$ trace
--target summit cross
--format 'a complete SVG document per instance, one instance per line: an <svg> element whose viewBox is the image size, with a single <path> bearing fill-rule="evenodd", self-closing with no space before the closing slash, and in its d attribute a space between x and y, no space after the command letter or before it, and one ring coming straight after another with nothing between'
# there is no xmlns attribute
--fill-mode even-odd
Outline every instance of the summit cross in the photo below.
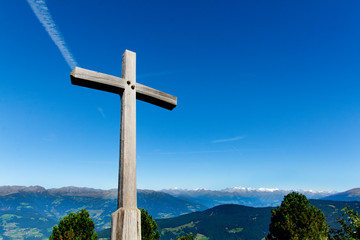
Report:
<svg viewBox="0 0 360 240"><path fill-rule="evenodd" d="M118 182L118 193L117 210L111 215L111 240L141 240L141 219L140 212L137 207L136 165L136 99L137 99L171 110L177 105L177 98L168 94L143 85L136 82L136 53L126 50L122 57L122 76L121 78L77 67L70 74L72 84L118 94L121 96L121 114L120 137L119 177Z"/></svg>

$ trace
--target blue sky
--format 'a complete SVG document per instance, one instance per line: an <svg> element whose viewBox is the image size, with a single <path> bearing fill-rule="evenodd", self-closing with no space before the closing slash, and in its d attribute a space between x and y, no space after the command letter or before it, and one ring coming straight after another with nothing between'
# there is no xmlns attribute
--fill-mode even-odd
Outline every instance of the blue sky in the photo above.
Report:
<svg viewBox="0 0 360 240"><path fill-rule="evenodd" d="M109 189L117 186L120 121L120 99L117 95L71 85L69 75L73 64L85 68L121 77L121 57L126 48L137 53L137 82L178 96L178 105L172 112L143 102L137 101L137 176L138 188L159 189L174 187L220 189L236 186L293 189L335 190L341 191L360 186L360 82L360 1L270 1L266 0L230 1L185 1L49 0L0 0L0 84L0 185L41 185L46 187L81 186ZM43 21L49 21L46 30L30 6L31 1L37 6L48 7L39 14Z"/></svg>

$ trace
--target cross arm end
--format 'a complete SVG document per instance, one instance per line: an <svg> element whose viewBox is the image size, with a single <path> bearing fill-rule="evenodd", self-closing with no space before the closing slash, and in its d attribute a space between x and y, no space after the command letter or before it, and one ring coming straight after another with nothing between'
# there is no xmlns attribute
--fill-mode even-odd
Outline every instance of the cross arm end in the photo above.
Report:
<svg viewBox="0 0 360 240"><path fill-rule="evenodd" d="M138 83L136 85L136 99L144 101L153 104L166 109L170 110L174 109L177 105L177 97L171 95L157 90Z"/></svg>
<svg viewBox="0 0 360 240"><path fill-rule="evenodd" d="M96 89L113 93L120 94L124 88L126 83L124 79L106 74L101 73L85 69L79 67L75 67L71 73L70 76L72 84L85 87Z"/></svg>

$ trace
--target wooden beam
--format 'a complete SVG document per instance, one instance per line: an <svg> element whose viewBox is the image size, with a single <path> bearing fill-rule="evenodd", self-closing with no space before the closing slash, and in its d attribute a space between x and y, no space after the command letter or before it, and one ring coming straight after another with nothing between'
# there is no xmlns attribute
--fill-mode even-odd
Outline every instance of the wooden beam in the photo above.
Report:
<svg viewBox="0 0 360 240"><path fill-rule="evenodd" d="M70 75L72 84L76 85L95 89L114 93L122 95L127 83L125 79L102 73L85 69L76 66ZM153 104L166 109L171 110L176 107L177 103L177 98L171 95L157 90L138 83L136 83L136 99L144 101Z"/></svg>
<svg viewBox="0 0 360 240"><path fill-rule="evenodd" d="M126 85L126 81L122 78L117 77L110 75L97 72L85 69L79 67L75 67L70 75L72 84L76 85L95 89L115 93L121 95Z"/></svg>
<svg viewBox="0 0 360 240"><path fill-rule="evenodd" d="M157 90L138 83L136 85L136 98L143 101L162 107L166 109L171 110L176 107L177 103L177 99L176 97L166 93Z"/></svg>

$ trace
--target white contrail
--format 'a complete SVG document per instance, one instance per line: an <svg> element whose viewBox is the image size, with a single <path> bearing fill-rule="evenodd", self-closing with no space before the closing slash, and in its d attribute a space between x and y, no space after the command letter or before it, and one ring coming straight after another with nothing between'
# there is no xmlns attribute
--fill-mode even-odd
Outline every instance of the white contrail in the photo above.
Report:
<svg viewBox="0 0 360 240"><path fill-rule="evenodd" d="M246 137L243 136L238 136L233 138L223 139L213 140L212 143L216 143L229 142L237 141L242 139Z"/></svg>
<svg viewBox="0 0 360 240"><path fill-rule="evenodd" d="M27 0L27 1L31 7L34 13L37 17L46 30L49 35L58 48L68 64L71 69L78 65L77 63L68 49L64 40L60 32L57 28L46 5L45 0Z"/></svg>

